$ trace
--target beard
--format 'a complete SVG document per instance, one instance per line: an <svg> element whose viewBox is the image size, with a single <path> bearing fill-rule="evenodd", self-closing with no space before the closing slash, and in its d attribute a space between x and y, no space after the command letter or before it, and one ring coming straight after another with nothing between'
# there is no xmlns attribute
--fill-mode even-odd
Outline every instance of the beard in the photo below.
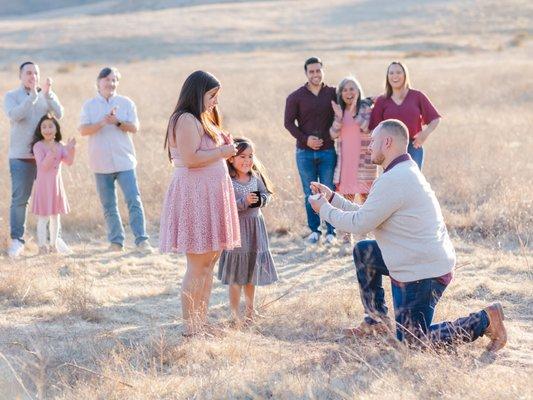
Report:
<svg viewBox="0 0 533 400"><path fill-rule="evenodd" d="M385 158L382 152L378 154L374 157L371 156L371 163L375 165L382 165L382 162L383 164Z"/></svg>

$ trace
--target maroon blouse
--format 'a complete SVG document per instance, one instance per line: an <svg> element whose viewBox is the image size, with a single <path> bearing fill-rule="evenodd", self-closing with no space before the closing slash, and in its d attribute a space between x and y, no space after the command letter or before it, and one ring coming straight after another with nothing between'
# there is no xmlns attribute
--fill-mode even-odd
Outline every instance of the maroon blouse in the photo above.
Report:
<svg viewBox="0 0 533 400"><path fill-rule="evenodd" d="M397 119L403 122L407 127L409 131L409 135L411 140L422 130L422 125L426 125L435 119L441 117L429 99L421 91L410 89L401 104L397 105L393 100L382 95L376 101L370 117L369 128L371 131L381 122L387 119Z"/></svg>

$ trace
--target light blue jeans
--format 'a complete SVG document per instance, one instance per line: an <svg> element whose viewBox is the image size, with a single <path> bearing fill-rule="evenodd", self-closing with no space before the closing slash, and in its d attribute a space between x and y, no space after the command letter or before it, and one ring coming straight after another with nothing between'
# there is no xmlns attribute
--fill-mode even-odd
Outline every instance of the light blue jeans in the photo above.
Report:
<svg viewBox="0 0 533 400"><path fill-rule="evenodd" d="M16 239L24 243L23 237L25 232L27 209L28 202L31 195L32 189L36 176L36 164L32 162L23 161L19 159L9 159L9 163L11 182L11 195L10 218L10 235L12 239Z"/></svg>
<svg viewBox="0 0 533 400"><path fill-rule="evenodd" d="M97 189L103 209L108 232L108 240L112 243L122 246L124 245L125 234L117 203L117 195L115 182L117 181L123 193L129 212L129 220L130 226L135 237L135 244L137 245L148 239L146 232L145 218L136 176L135 169L130 170L106 174L95 173Z"/></svg>

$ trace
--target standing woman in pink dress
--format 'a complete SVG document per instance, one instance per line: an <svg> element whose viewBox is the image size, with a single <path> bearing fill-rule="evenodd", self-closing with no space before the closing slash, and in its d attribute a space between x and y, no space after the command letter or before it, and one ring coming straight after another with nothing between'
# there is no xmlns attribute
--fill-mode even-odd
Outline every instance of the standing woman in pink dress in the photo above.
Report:
<svg viewBox="0 0 533 400"><path fill-rule="evenodd" d="M368 166L365 161L368 144L368 124L361 112L364 94L360 84L354 77L346 77L339 84L337 88L337 103L331 102L334 113L334 121L330 129L330 137L335 140L337 151L337 163L334 175L334 182L336 186L336 191L352 202L356 201L356 196L359 195L360 200L364 201L377 174L376 166ZM351 245L351 234L343 233L343 245Z"/></svg>
<svg viewBox="0 0 533 400"><path fill-rule="evenodd" d="M174 173L166 194L161 217L160 240L160 252L186 253L187 268L182 284L182 307L185 324L184 337L200 333L207 323L207 310L210 297L213 278L213 268L223 250L229 250L240 246L240 232L237 208L232 185L225 160L236 154L236 147L222 129L220 115L217 108L220 83L212 74L202 71L196 71L187 78L182 87L176 107L170 118L165 141L171 162L175 168Z"/></svg>
<svg viewBox="0 0 533 400"><path fill-rule="evenodd" d="M339 83L337 90L337 103L332 102L332 107L335 115L333 124L330 130L330 135L336 142L338 151L337 164L334 176L334 181L337 191L349 200L353 202L358 194L364 199L368 193L371 185L376 176L372 176L371 179L362 179L360 174L362 149L366 149L365 142L368 138L367 128L368 124L361 113L363 98L363 92L360 84L354 77L346 77Z"/></svg>
<svg viewBox="0 0 533 400"><path fill-rule="evenodd" d="M393 61L388 65L385 84L385 94L377 98L370 118L369 129L372 130L383 121L387 119L396 119L401 121L407 126L409 133L408 153L421 170L423 165L424 157L423 145L429 136L439 124L441 117L427 96L422 92L411 88L410 85L409 73L406 66L402 63L398 61Z"/></svg>
<svg viewBox="0 0 533 400"><path fill-rule="evenodd" d="M69 212L69 207L62 179L61 164L71 165L74 159L76 142L74 138L70 138L66 146L61 143L62 137L60 127L56 118L50 114L46 114L39 121L31 144L31 148L35 158L37 168L37 172L34 189L32 212L38 216L37 229L37 236L40 254L59 251L64 254L70 254L71 250L65 245L57 247L60 228L60 214L65 214ZM47 231L49 225L50 248L47 245Z"/></svg>

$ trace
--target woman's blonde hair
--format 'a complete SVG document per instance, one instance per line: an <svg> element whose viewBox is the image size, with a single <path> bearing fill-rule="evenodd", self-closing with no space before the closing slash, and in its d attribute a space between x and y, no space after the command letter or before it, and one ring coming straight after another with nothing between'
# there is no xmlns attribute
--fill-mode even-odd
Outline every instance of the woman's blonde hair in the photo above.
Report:
<svg viewBox="0 0 533 400"><path fill-rule="evenodd" d="M404 87L408 89L410 88L410 79L408 70L406 66L402 62L398 61L392 61L387 68L386 74L385 85L385 94L388 99L392 96L393 91L392 87L389 82L388 76L391 66L395 65L399 65L402 69L404 73L405 78L404 83Z"/></svg>

